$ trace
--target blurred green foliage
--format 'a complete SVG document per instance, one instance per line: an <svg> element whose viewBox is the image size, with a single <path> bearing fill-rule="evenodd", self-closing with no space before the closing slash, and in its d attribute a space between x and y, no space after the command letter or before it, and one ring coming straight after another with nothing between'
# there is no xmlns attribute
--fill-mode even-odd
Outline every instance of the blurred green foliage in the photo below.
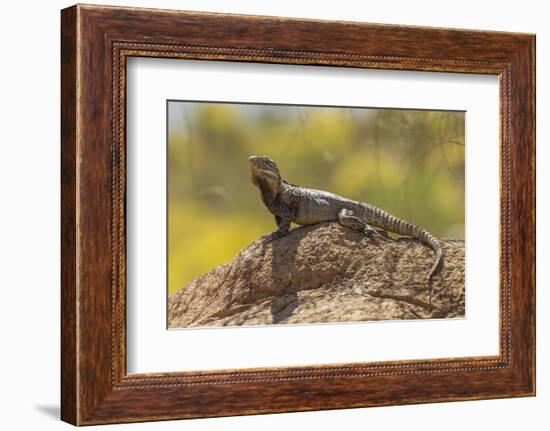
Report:
<svg viewBox="0 0 550 431"><path fill-rule="evenodd" d="M382 109L230 104L170 101L168 112L168 195L169 199L168 224L169 292L173 293L196 277L231 259L246 245L275 228L274 219L263 206L258 191L251 183L247 158L251 155L267 155L277 163L284 178L297 185L326 190L354 199L371 203L407 220L420 225L440 237L464 238L465 119L464 112Z"/></svg>

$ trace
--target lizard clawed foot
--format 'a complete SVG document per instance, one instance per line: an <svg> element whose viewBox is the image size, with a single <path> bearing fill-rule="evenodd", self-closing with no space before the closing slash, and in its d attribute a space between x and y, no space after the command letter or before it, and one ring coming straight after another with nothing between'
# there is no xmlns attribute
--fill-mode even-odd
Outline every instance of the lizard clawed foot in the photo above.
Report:
<svg viewBox="0 0 550 431"><path fill-rule="evenodd" d="M380 238L386 241L390 241L391 239L386 231L382 229L376 229L369 227L368 227L364 229L364 233L367 237L372 239L379 238Z"/></svg>
<svg viewBox="0 0 550 431"><path fill-rule="evenodd" d="M381 238L386 241L392 241L392 239L389 235L388 232L382 229L376 229L376 234Z"/></svg>
<svg viewBox="0 0 550 431"><path fill-rule="evenodd" d="M260 238L263 243L268 243L273 241L285 235L286 233L287 232L275 231L264 235Z"/></svg>

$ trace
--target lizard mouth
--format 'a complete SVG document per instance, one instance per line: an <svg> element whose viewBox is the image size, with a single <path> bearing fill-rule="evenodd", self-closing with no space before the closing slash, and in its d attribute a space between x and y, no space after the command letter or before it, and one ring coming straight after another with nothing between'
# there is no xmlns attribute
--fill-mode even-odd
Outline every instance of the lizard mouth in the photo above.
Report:
<svg viewBox="0 0 550 431"><path fill-rule="evenodd" d="M267 157L263 156L249 156L248 160L250 164L251 173L255 176L273 180L278 180L280 176L279 171L276 164L272 160Z"/></svg>

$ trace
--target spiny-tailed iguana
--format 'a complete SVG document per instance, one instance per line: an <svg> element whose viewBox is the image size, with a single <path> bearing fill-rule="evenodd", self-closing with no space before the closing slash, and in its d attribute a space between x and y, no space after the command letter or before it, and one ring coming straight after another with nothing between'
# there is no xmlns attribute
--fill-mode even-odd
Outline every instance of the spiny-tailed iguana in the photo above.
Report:
<svg viewBox="0 0 550 431"><path fill-rule="evenodd" d="M345 198L329 192L301 187L289 183L282 178L276 163L267 157L261 156L252 156L248 158L250 165L252 183L260 189L262 201L270 212L274 215L278 229L267 236L270 240L278 238L289 232L291 222L301 225L309 225L327 221L337 221L342 225L364 233L370 237L377 236L387 240L391 239L385 230L401 235L410 236L430 246L435 251L435 262L428 274L428 280L440 270L443 260L443 252L439 241L427 231L415 225L388 213L370 204L360 202Z"/></svg>

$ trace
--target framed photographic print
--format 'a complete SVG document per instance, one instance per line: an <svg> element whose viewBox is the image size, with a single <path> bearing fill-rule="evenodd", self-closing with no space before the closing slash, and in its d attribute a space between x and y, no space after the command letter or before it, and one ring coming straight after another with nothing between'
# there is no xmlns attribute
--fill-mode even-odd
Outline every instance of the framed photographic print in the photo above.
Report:
<svg viewBox="0 0 550 431"><path fill-rule="evenodd" d="M80 5L62 10L62 420L80 425L526 396L535 394L535 111L535 36L522 34Z"/></svg>

